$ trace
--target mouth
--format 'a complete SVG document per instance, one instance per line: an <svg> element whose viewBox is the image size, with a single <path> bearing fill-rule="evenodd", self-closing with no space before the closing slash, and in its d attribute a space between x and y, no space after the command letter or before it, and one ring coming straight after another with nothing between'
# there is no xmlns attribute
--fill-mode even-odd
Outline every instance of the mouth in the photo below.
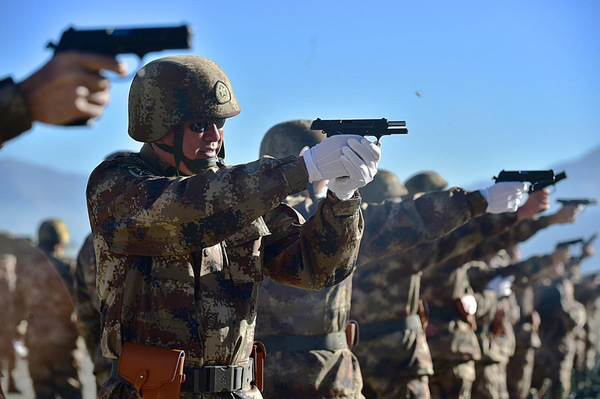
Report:
<svg viewBox="0 0 600 399"><path fill-rule="evenodd" d="M211 146L212 147L202 149L198 149L196 152L196 159L208 159L217 157L218 151L218 149Z"/></svg>

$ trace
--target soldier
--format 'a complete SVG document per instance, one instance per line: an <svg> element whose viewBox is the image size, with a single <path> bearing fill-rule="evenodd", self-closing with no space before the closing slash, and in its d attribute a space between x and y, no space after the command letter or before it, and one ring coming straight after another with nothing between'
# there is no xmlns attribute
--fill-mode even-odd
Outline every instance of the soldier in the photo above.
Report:
<svg viewBox="0 0 600 399"><path fill-rule="evenodd" d="M73 52L60 52L40 69L19 83L15 83L10 77L0 80L0 147L7 141L30 129L34 121L56 125L63 125L76 120L100 117L109 100L109 80L100 74L102 70L110 70L125 76L126 66L112 58L102 55Z"/></svg>
<svg viewBox="0 0 600 399"><path fill-rule="evenodd" d="M356 136L335 136L308 149L302 156L281 159L263 158L255 162L228 167L223 164L223 126L227 118L237 115L240 109L227 76L213 61L197 56L172 56L154 60L139 70L130 86L128 135L144 144L140 152L101 163L90 176L87 191L88 207L97 259L97 283L103 327L101 345L104 356L113 359L113 372L100 391L100 398L137 398L142 381L135 375L119 374L118 365L127 365L129 360L121 356L130 343L145 345L140 352L151 375L157 362L150 355L161 351L151 346L185 351L185 381L182 386L181 398L261 398L254 376L254 363L249 357L252 350L257 307L258 283L266 276L290 285L317 290L342 282L352 272L362 232L362 221L356 189L369 182L376 171L381 151L375 144ZM336 178L342 188L319 203L315 216L307 221L282 201L289 195L304 190L308 182ZM170 380L176 370L166 370Z"/></svg>
<svg viewBox="0 0 600 399"><path fill-rule="evenodd" d="M443 179L440 175L433 171L424 171L416 174L405 181L405 186L408 191L409 195L414 195L419 193L434 192L438 192L443 190L447 187L448 183L445 179Z"/></svg>
<svg viewBox="0 0 600 399"><path fill-rule="evenodd" d="M9 393L20 393L16 386L13 374L16 366L16 355L12 340L17 337L16 328L17 323L14 319L13 303L16 284L16 264L17 260L15 256L10 254L0 254L0 319L3 323L0 323L0 372L4 365L4 360L7 360L8 385L7 389ZM0 393L2 392L0 386Z"/></svg>
<svg viewBox="0 0 600 399"><path fill-rule="evenodd" d="M575 339L579 329L583 328L586 320L585 306L574 299L573 284L565 275L565 263L560 263L546 271L545 278L536 288L536 309L539 313L541 318L540 332L541 346L536 353L532 381L532 386L539 390L545 378L549 378L552 382L550 397L554 399L567 399L571 391L571 381L575 349Z"/></svg>
<svg viewBox="0 0 600 399"><path fill-rule="evenodd" d="M586 307L586 313L587 317L580 343L577 348L574 375L575 389L580 390L590 383L597 361L598 342L600 325L598 303L597 299L600 297L600 276L596 273L582 277L576 284L574 288L575 299Z"/></svg>
<svg viewBox="0 0 600 399"><path fill-rule="evenodd" d="M14 255L17 260L17 274L14 305L15 311L15 320L27 320L27 331L25 337L25 344L28 349L28 365L35 393L37 399L61 397L60 398L82 398L81 386L77 372L75 357L77 330L72 318L74 309L69 295L61 278L50 261L43 252L24 239L19 239L4 234L0 236L0 253Z"/></svg>
<svg viewBox="0 0 600 399"><path fill-rule="evenodd" d="M73 261L64 256L65 246L70 242L70 235L66 225L61 219L46 219L40 225L38 231L38 246L52 262L58 272L63 279L68 291L73 297L75 284L74 279L75 265Z"/></svg>
<svg viewBox="0 0 600 399"><path fill-rule="evenodd" d="M75 272L75 303L78 320L79 333L84 340L93 365L93 371L95 378L98 391L110 374L111 366L110 360L102 356L100 345L101 329L101 320L100 305L96 289L96 261L93 244L93 237L90 233L86 238L77 256L77 262Z"/></svg>
<svg viewBox="0 0 600 399"><path fill-rule="evenodd" d="M346 280L341 284L316 293L306 292L265 279L260 285L264 294L259 299L260 312L257 324L257 336L265 345L269 354L266 370L271 377L265 388L265 396L273 398L305 397L352 398L362 397L360 390L362 383L358 362L349 349L354 341L347 342L344 333L349 318L351 285L353 281ZM359 271L363 264L383 256L392 256L422 242L443 234L462 224L471 217L474 212L482 212L485 204L478 192L468 193L459 189L422 197L415 201L397 202L397 197L406 194L406 190L392 173L380 170L372 182L360 190L368 198L378 203L386 199L393 199L380 205L364 203L362 207L365 220L365 229L357 263ZM271 128L264 137L261 146L261 155L285 156L299 152L304 145L309 145L324 138L322 134L310 130L310 121L298 120L281 123ZM324 182L319 182L319 186L299 195L288 197L286 201L308 217L318 196L310 193L319 193ZM336 190L336 185L329 182L329 190ZM490 200L500 198L491 195ZM309 315L305 309L312 309ZM390 198L381 196L386 193Z"/></svg>
<svg viewBox="0 0 600 399"><path fill-rule="evenodd" d="M442 265L481 242L488 236L492 236L501 232L545 208L542 193L532 196L516 213L488 214L472 219L451 233L437 240L421 244L402 253L369 263L358 268L355 274L351 316L360 322L361 344L353 349L362 364L365 386L364 393L369 397L407 397L430 398L429 378L434 374L430 351L423 330L426 324L426 304L420 301L421 277L430 268L438 264ZM434 297L449 280L449 276L457 266L453 265L449 270L440 272L438 281L432 287ZM436 192L425 196L441 194Z"/></svg>

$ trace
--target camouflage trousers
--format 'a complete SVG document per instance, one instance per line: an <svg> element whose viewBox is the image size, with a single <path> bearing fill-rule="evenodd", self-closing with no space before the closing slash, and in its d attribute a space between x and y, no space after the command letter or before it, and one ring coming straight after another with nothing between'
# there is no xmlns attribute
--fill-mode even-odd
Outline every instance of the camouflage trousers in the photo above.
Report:
<svg viewBox="0 0 600 399"><path fill-rule="evenodd" d="M489 399L507 399L509 398L507 386L506 365L502 363L490 363L476 362L476 378L472 390L472 395L474 398Z"/></svg>
<svg viewBox="0 0 600 399"><path fill-rule="evenodd" d="M358 360L348 348L334 351L325 350L303 351L280 351L268 353L265 366L264 396L269 399L309 398L364 399L361 393L363 386L361 371Z"/></svg>
<svg viewBox="0 0 600 399"><path fill-rule="evenodd" d="M74 356L73 350L54 350L50 353L42 348L30 348L28 358L29 373L32 380L33 388L37 399L55 399L55 394L64 399L82 399L82 385L79 378L78 369L78 364Z"/></svg>
<svg viewBox="0 0 600 399"><path fill-rule="evenodd" d="M111 375L105 382L98 395L98 399L141 399L134 386L118 376ZM256 387L252 387L250 390L242 391L219 393L215 393L195 394L187 392L182 392L180 395L180 399L261 399L263 398L260 392Z"/></svg>
<svg viewBox="0 0 600 399"><path fill-rule="evenodd" d="M527 399L530 391L535 358L535 348L529 347L520 349L517 342L517 349L512 357L511 357L507 367L507 382L510 398L519 399Z"/></svg>
<svg viewBox="0 0 600 399"><path fill-rule="evenodd" d="M447 361L434 359L434 374L430 379L430 385L431 397L437 399L471 399L471 394L472 386L475 379L475 365L473 360L460 363L451 362Z"/></svg>
<svg viewBox="0 0 600 399"><path fill-rule="evenodd" d="M544 378L549 378L552 382L552 386L551 399L567 399L571 390L571 375L573 366L574 348L570 345L561 345L555 348L544 346L538 350L535 356L535 362L532 381L532 386L539 390L543 383Z"/></svg>
<svg viewBox="0 0 600 399"><path fill-rule="evenodd" d="M353 350L360 362L364 381L363 393L368 399L381 398L396 398L427 399L431 398L428 382L433 370L431 357L424 332L420 329L416 330L408 329L367 341L361 341Z"/></svg>

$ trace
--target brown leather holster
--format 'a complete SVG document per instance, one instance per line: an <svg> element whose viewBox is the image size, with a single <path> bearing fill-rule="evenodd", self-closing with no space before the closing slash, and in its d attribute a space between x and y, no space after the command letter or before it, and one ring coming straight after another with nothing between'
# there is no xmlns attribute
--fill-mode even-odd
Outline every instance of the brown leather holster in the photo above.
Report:
<svg viewBox="0 0 600 399"><path fill-rule="evenodd" d="M497 309L495 313L494 318L492 322L492 329L493 335L497 337L506 333L505 322L505 313L503 309Z"/></svg>
<svg viewBox="0 0 600 399"><path fill-rule="evenodd" d="M156 347L127 342L123 347L118 364L118 374L133 385L143 399L171 399L180 398L181 384L186 380L183 371L185 354L183 350Z"/></svg>
<svg viewBox="0 0 600 399"><path fill-rule="evenodd" d="M359 343L359 325L357 321L353 320L349 320L346 326L345 331L347 343L350 350L356 345Z"/></svg>
<svg viewBox="0 0 600 399"><path fill-rule="evenodd" d="M426 300L422 298L419 298L418 302L417 313L421 322L424 333L425 332L427 328L429 316L429 309L428 304Z"/></svg>
<svg viewBox="0 0 600 399"><path fill-rule="evenodd" d="M259 341L254 341L251 356L254 362L254 371L255 373L254 378L254 382L257 387L262 393L264 385L264 365L266 358L266 349L263 343Z"/></svg>

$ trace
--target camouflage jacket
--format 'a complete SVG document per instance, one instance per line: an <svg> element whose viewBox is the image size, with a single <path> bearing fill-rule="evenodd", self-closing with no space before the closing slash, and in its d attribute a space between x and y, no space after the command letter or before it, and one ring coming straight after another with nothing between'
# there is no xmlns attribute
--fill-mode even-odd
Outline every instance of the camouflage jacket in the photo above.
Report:
<svg viewBox="0 0 600 399"><path fill-rule="evenodd" d="M75 272L75 283L74 290L75 304L78 320L79 333L85 341L86 347L94 365L94 374L103 370L110 370L111 366L110 361L103 357L100 346L101 332L101 322L100 305L96 289L96 262L93 243L93 235L89 234L86 238L78 254Z"/></svg>
<svg viewBox="0 0 600 399"><path fill-rule="evenodd" d="M331 196L320 203L316 215L305 223L297 212L282 203L288 195L303 190L308 181L302 160L292 157L281 159L264 158L252 163L226 167L222 165L193 176L180 177L157 156L149 145L145 145L140 153L103 162L92 172L87 189L88 207L98 265L97 287L103 322L102 351L106 357L117 358L125 341L186 350L186 366L245 364L252 348L257 306L258 283L266 276L283 283L316 290L341 282L353 271L363 227L358 197L342 202Z"/></svg>
<svg viewBox="0 0 600 399"><path fill-rule="evenodd" d="M78 334L76 325L72 318L74 308L69 294L62 279L44 253L32 245L29 241L4 234L0 234L0 253L11 254L17 258L14 309L15 320L26 320L28 324L27 333L25 340L27 346L30 350L47 351L67 351L75 349Z"/></svg>
<svg viewBox="0 0 600 399"><path fill-rule="evenodd" d="M0 147L5 142L17 136L23 132L30 129L32 122L28 106L25 98L21 92L18 85L13 82L11 78L6 78L0 81Z"/></svg>

